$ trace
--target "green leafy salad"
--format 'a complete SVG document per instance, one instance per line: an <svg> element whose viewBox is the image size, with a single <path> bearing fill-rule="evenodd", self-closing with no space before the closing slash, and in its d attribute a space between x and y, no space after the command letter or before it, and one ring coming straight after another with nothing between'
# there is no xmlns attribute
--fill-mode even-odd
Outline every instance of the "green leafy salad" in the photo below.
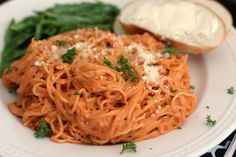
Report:
<svg viewBox="0 0 236 157"><path fill-rule="evenodd" d="M29 16L22 20L17 22L13 19L8 26L7 31L5 35L5 43L4 47L2 51L2 57L0 67L1 76L4 70L9 70L9 67L13 61L18 59L22 57L26 53L26 49L30 42L33 37L37 40L47 38L54 35L79 28L96 28L104 30L108 30L112 31L113 24L117 15L119 11L117 7L113 5L100 2L83 2L76 4L57 4L53 7L43 11L35 11L33 16Z"/></svg>

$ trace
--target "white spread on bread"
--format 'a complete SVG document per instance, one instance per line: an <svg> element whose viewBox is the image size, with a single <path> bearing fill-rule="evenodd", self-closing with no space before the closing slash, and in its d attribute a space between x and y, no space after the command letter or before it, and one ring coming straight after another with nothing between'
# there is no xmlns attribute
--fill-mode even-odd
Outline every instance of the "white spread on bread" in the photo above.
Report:
<svg viewBox="0 0 236 157"><path fill-rule="evenodd" d="M229 33L231 29L233 24L233 20L232 16L228 10L220 3L218 1L212 0L189 0L197 3L198 3L207 7L208 8L220 17L222 21L223 21L226 28L227 33Z"/></svg>
<svg viewBox="0 0 236 157"><path fill-rule="evenodd" d="M189 1L181 0L137 0L129 4L122 10L119 18L122 24L133 25L149 31L163 37L193 46L201 46L214 47L220 44L223 39L225 34L224 25L222 21L212 12L204 6Z"/></svg>

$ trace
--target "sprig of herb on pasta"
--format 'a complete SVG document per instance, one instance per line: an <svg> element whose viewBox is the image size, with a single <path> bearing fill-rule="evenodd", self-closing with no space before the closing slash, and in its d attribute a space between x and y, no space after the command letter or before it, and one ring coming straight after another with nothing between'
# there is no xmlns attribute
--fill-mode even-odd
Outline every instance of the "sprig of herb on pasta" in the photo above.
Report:
<svg viewBox="0 0 236 157"><path fill-rule="evenodd" d="M119 153L122 154L127 151L131 151L136 152L136 148L137 148L136 144L132 142L128 142L128 143L123 144L122 151Z"/></svg>
<svg viewBox="0 0 236 157"><path fill-rule="evenodd" d="M74 94L74 96L79 96L81 94L77 91L75 91Z"/></svg>
<svg viewBox="0 0 236 157"><path fill-rule="evenodd" d="M119 72L122 72L121 76L125 79L126 79L126 73L130 76L132 81L136 82L140 80L139 79L136 74L128 64L128 58L122 56L117 62L117 63L121 65L121 67L115 66L113 65L111 61L110 61L106 58L104 56L103 63L112 69Z"/></svg>
<svg viewBox="0 0 236 157"><path fill-rule="evenodd" d="M122 66L121 69L122 73L123 72L122 76L125 76L125 72L127 72L131 78L132 80L132 81L136 82L140 80L139 79L135 73L128 64L128 59L127 58L122 56L118 61L118 63Z"/></svg>
<svg viewBox="0 0 236 157"><path fill-rule="evenodd" d="M59 46L65 46L66 44L66 42L62 40L58 40L57 43Z"/></svg>
<svg viewBox="0 0 236 157"><path fill-rule="evenodd" d="M166 46L164 50L165 53L168 53L172 55L178 55L179 53L179 51L172 47Z"/></svg>
<svg viewBox="0 0 236 157"><path fill-rule="evenodd" d="M43 121L40 121L39 126L35 133L34 132L35 137L40 138L44 137L48 137L49 136L51 132L51 128L50 127L45 120L41 120Z"/></svg>
<svg viewBox="0 0 236 157"><path fill-rule="evenodd" d="M76 51L77 51L75 47L72 48L68 50L67 51L63 56L62 54L62 61L65 63L71 64L76 56L77 55Z"/></svg>
<svg viewBox="0 0 236 157"><path fill-rule="evenodd" d="M19 86L18 85L14 85L16 86L13 86L8 89L9 93L17 95L17 90Z"/></svg>
<svg viewBox="0 0 236 157"><path fill-rule="evenodd" d="M118 66L114 66L108 59L104 57L103 62L105 64L112 69L114 69L116 71L120 72L120 68Z"/></svg>

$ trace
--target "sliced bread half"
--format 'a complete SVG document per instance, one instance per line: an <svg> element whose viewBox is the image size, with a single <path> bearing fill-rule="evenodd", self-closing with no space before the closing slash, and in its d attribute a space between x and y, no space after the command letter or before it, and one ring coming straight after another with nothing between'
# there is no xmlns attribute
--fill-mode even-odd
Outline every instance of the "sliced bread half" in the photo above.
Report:
<svg viewBox="0 0 236 157"><path fill-rule="evenodd" d="M146 31L152 33L161 39L164 39L168 41L176 48L183 51L190 52L196 54L204 53L209 51L216 47L221 43L224 38L227 31L226 27L221 19L217 14L209 9L205 6L195 2L187 0L137 0L130 3L122 9L120 14L119 19L124 29L129 33L140 33Z"/></svg>

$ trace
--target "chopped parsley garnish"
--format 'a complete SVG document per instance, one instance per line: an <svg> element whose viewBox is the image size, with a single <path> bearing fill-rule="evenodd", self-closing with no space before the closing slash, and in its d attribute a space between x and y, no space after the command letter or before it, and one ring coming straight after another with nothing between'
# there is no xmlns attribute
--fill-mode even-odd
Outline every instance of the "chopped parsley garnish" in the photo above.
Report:
<svg viewBox="0 0 236 157"><path fill-rule="evenodd" d="M58 40L57 42L59 46L65 46L66 44L66 42L64 41Z"/></svg>
<svg viewBox="0 0 236 157"><path fill-rule="evenodd" d="M126 151L131 151L136 152L136 148L137 148L136 144L132 142L128 142L128 143L123 144L122 151L119 153L122 154Z"/></svg>
<svg viewBox="0 0 236 157"><path fill-rule="evenodd" d="M191 85L190 84L190 88L193 90L195 90L195 86Z"/></svg>
<svg viewBox="0 0 236 157"><path fill-rule="evenodd" d="M214 126L216 124L216 120L213 120L211 116L212 115L207 115L206 120L206 125L210 126Z"/></svg>
<svg viewBox="0 0 236 157"><path fill-rule="evenodd" d="M76 48L74 47L68 50L67 51L62 57L63 62L66 63L71 64L73 61L77 54L76 53Z"/></svg>
<svg viewBox="0 0 236 157"><path fill-rule="evenodd" d="M81 94L79 92L75 91L74 94L75 96L79 96Z"/></svg>
<svg viewBox="0 0 236 157"><path fill-rule="evenodd" d="M13 86L8 89L9 93L17 95L17 90L19 86L17 85L15 86Z"/></svg>
<svg viewBox="0 0 236 157"><path fill-rule="evenodd" d="M227 93L230 94L234 94L235 92L234 86L233 88L231 85L231 87L227 89Z"/></svg>
<svg viewBox="0 0 236 157"><path fill-rule="evenodd" d="M125 79L126 79L126 73L128 73L128 74L134 82L139 81L139 79L135 73L128 64L128 60L127 58L122 56L118 61L118 64L122 65L120 66L122 67L114 66L108 59L107 60L104 56L103 63L106 65L112 69L113 69L119 72L122 72L121 76Z"/></svg>
<svg viewBox="0 0 236 157"><path fill-rule="evenodd" d="M120 70L118 66L114 66L108 59L104 57L103 62L105 64L112 69L114 69L116 71L120 72Z"/></svg>
<svg viewBox="0 0 236 157"><path fill-rule="evenodd" d="M169 46L165 47L164 52L167 53L171 54L172 55L178 55L179 51L172 47L167 47Z"/></svg>
<svg viewBox="0 0 236 157"><path fill-rule="evenodd" d="M50 127L45 120L41 120L43 121L40 121L39 126L35 133L34 132L35 137L40 138L44 137L48 137L49 136L51 132L51 128Z"/></svg>
<svg viewBox="0 0 236 157"><path fill-rule="evenodd" d="M121 75L125 76L125 72L127 71L132 80L132 81L137 82L135 81L139 81L139 79L136 75L135 73L128 64L128 59L127 58L122 56L118 61L119 65L120 63L122 67L121 66L121 71L124 73Z"/></svg>

